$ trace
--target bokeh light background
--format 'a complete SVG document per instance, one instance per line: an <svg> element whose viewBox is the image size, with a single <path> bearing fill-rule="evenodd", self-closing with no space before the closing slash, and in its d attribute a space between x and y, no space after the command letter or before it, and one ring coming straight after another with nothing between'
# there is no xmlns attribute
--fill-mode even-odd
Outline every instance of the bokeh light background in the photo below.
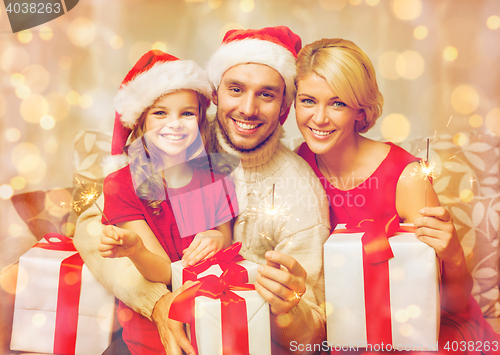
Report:
<svg viewBox="0 0 500 355"><path fill-rule="evenodd" d="M164 50L183 59L192 59L203 66L220 43L224 33L231 28L257 28L275 25L286 25L302 37L304 44L325 37L340 37L352 40L368 54L376 68L380 88L385 97L384 114L367 136L394 141L445 133L453 135L473 131L500 136L500 0L182 0L80 0L79 4L67 14L48 23L16 34L12 34L3 3L0 7L0 117L1 127L0 152L2 159L0 178L0 248L8 248L26 231L12 207L9 199L12 194L72 186L73 156L73 138L79 129L111 131L114 117L113 98L124 76L142 54L152 48ZM285 126L287 137L299 136L292 113Z"/></svg>

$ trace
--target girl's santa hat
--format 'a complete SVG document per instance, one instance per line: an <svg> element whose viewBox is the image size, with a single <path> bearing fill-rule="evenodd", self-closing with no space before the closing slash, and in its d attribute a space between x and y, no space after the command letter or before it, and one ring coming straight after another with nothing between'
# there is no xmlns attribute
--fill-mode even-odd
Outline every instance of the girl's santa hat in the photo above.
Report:
<svg viewBox="0 0 500 355"><path fill-rule="evenodd" d="M179 90L191 90L196 91L204 95L208 102L210 102L212 90L205 70L201 69L193 60L180 60L176 57L158 50L151 50L142 56L125 77L114 100L116 109L111 151L112 156L104 164L106 172L114 171L128 163L128 157L122 153L132 129L136 126L142 113L156 101L162 95Z"/></svg>
<svg viewBox="0 0 500 355"><path fill-rule="evenodd" d="M301 48L301 38L285 26L278 26L274 27L269 27L257 30L252 29L246 30L231 30L227 32L218 50L214 53L209 62L207 68L210 81L216 90L219 86L223 75L227 70L239 64L251 63L264 64L278 71L284 80L285 84L285 99L286 111L280 118L280 123L283 124L287 117L290 108L295 98L296 57Z"/></svg>

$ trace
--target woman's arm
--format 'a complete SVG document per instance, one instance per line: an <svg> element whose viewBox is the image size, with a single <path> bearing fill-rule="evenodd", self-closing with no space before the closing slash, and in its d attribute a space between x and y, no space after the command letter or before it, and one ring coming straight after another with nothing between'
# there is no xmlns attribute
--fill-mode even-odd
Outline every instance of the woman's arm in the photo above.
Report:
<svg viewBox="0 0 500 355"><path fill-rule="evenodd" d="M459 312L466 308L472 288L472 277L466 265L465 257L450 214L445 208L441 207L437 195L428 179L420 179L413 176L416 169L420 169L419 164L415 162L408 165L403 172L398 181L396 193L396 208L399 215L406 222L413 223L417 228L416 235L418 239L434 248L439 258L443 263L443 272L442 307L453 314ZM425 206L425 194L427 194L427 206Z"/></svg>
<svg viewBox="0 0 500 355"><path fill-rule="evenodd" d="M146 221L142 220L136 220L117 224L117 227L112 226L108 226L104 228L99 249L103 257L128 257L134 264L142 275L151 282L161 282L168 285L171 284L171 276L170 259L151 230Z"/></svg>

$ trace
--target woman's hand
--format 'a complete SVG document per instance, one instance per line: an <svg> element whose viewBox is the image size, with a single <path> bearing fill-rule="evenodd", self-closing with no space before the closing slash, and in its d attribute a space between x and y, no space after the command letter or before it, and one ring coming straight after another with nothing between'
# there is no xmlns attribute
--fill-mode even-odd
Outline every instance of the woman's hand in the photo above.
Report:
<svg viewBox="0 0 500 355"><path fill-rule="evenodd" d="M440 260L447 264L454 265L458 265L464 262L464 257L463 250L456 233L452 218L448 211L442 206L436 207L425 207L420 210L422 217L416 218L414 224L417 229L416 234L418 239L432 247L436 252Z"/></svg>
<svg viewBox="0 0 500 355"><path fill-rule="evenodd" d="M192 242L189 247L184 250L183 251L182 263L184 267L190 266L195 264L202 259L210 257L216 254L219 250L223 249L224 245L224 237L222 233L216 230L209 230L197 234Z"/></svg>
<svg viewBox="0 0 500 355"><path fill-rule="evenodd" d="M127 257L133 255L142 244L142 240L138 234L132 230L119 228L115 226L106 226L103 230L98 248L100 252L101 256L110 258Z"/></svg>

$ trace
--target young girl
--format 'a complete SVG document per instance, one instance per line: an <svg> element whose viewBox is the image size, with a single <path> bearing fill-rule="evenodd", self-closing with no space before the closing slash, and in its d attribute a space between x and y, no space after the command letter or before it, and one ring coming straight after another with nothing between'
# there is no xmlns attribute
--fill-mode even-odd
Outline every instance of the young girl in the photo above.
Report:
<svg viewBox="0 0 500 355"><path fill-rule="evenodd" d="M214 166L205 152L208 142L206 111L210 102L211 90L204 71L191 61L182 61L160 51L150 51L143 56L126 76L115 99L117 114L113 136L112 151L115 155L125 150L129 164L106 177L103 189L105 199L103 223L108 224L104 229L99 247L102 257L128 257L144 277L150 281L171 284L171 274L170 263L182 259L185 266L191 265L204 258L209 257L231 244L232 235L230 221L237 213L234 186L226 182L223 175L212 172ZM139 314L126 311L127 307L120 302L119 319L123 329L123 337L132 354L164 353L156 325ZM130 145L124 145L131 131ZM123 316L123 314L132 315L130 320Z"/></svg>
<svg viewBox="0 0 500 355"><path fill-rule="evenodd" d="M442 264L442 306L443 312L439 342L441 348L449 341L483 340L484 330L493 335L491 328L484 320L477 304L471 296L472 278L467 268L465 258L450 215L439 203L437 196L428 180L414 179L411 174L418 168L417 158L391 143L382 143L366 138L360 134L371 128L382 112L383 98L378 88L372 63L363 51L350 41L339 39L323 39L303 47L297 58L297 76L296 117L298 126L305 140L298 152L311 166L322 182L330 200L330 215L332 230L339 223L357 223L364 219L385 219L397 215L400 221L412 223L417 227L416 236L423 242L434 248ZM427 191L427 206L424 204Z"/></svg>

